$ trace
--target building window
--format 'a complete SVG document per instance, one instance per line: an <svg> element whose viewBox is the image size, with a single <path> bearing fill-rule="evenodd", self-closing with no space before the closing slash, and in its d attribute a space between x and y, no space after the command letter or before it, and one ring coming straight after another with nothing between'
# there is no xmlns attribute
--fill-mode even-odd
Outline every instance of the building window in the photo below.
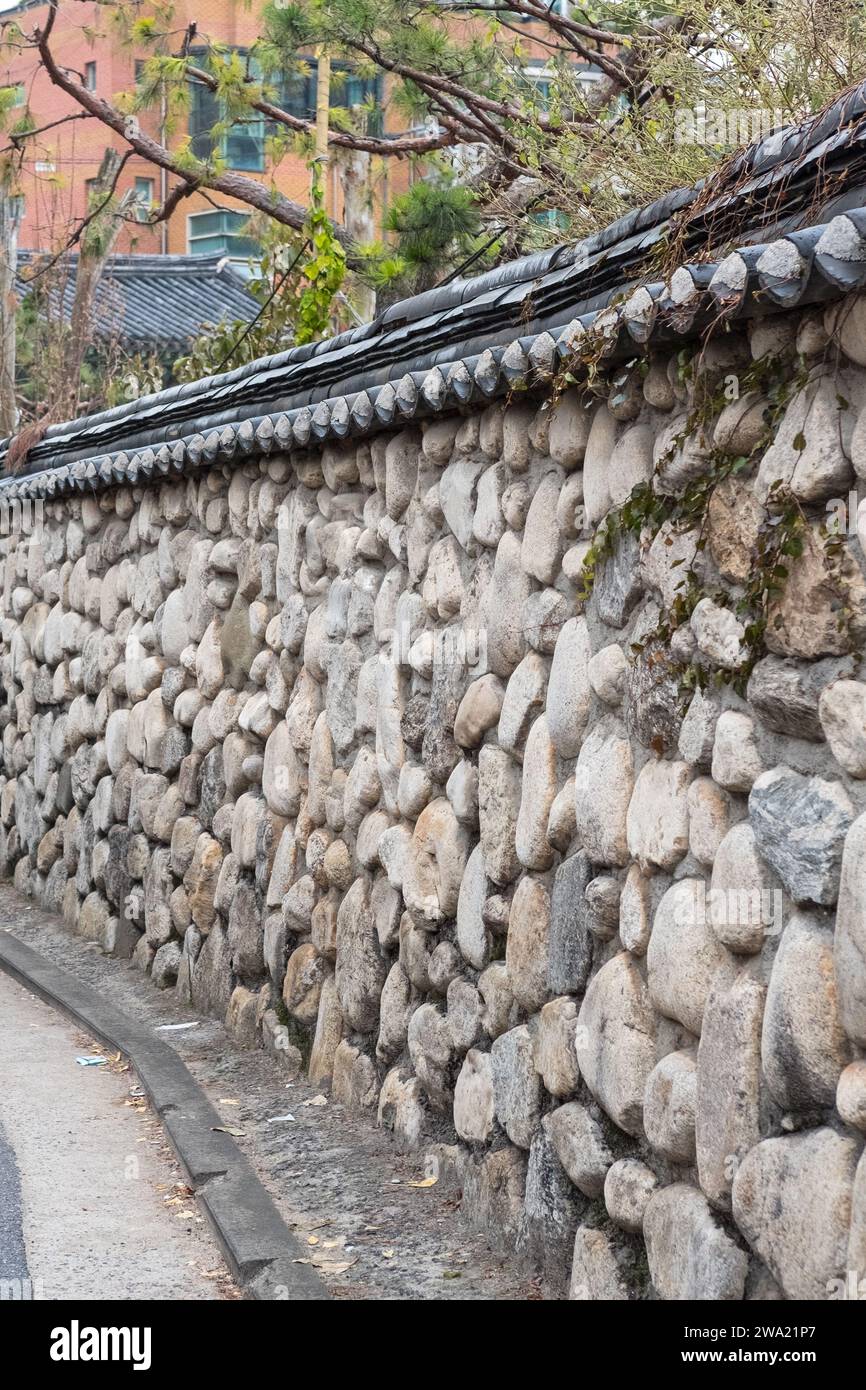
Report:
<svg viewBox="0 0 866 1390"><path fill-rule="evenodd" d="M237 123L216 142L211 132L222 118L219 100L207 86L193 82L190 88L189 131L192 153L204 162L218 155L232 169L256 172L264 171L266 136L274 134L281 127L253 114ZM383 85L380 77L361 77L345 63L332 64L331 105L354 109L367 106L366 133L377 134L382 130L382 103ZM306 121L314 121L316 112L317 61L304 59L298 70L287 75L277 84L279 105L289 114Z"/></svg>
<svg viewBox="0 0 866 1390"><path fill-rule="evenodd" d="M257 117L235 124L222 139L220 153L231 169L246 171L263 171L265 167L265 123L263 117Z"/></svg>
<svg viewBox="0 0 866 1390"><path fill-rule="evenodd" d="M263 118L255 117L236 124L216 143L211 130L221 120L220 103L215 94L202 84L192 82L190 94L189 130L192 152L199 159L207 161L217 154L233 169L248 171L263 171L265 166L265 123Z"/></svg>
<svg viewBox="0 0 866 1390"><path fill-rule="evenodd" d="M137 175L134 186L134 216L137 221L145 222L154 204L154 179Z"/></svg>
<svg viewBox="0 0 866 1390"><path fill-rule="evenodd" d="M84 73L84 84L86 89L93 92L96 90L97 74L97 66L95 61L90 61L85 64Z"/></svg>
<svg viewBox="0 0 866 1390"><path fill-rule="evenodd" d="M224 255L233 259L246 260L257 255L260 250L255 240L244 233L249 220L248 214L224 210L217 210L210 212L188 215L188 251L190 255Z"/></svg>
<svg viewBox="0 0 866 1390"><path fill-rule="evenodd" d="M380 76L361 76L350 68L348 64L336 61L332 64L330 102L332 107L343 106L353 111L362 106L368 106L366 129L367 134L380 134L383 127L382 111L383 83ZM314 121L316 112L317 60L305 58L299 71L284 75L278 86L278 104L289 114L306 121Z"/></svg>

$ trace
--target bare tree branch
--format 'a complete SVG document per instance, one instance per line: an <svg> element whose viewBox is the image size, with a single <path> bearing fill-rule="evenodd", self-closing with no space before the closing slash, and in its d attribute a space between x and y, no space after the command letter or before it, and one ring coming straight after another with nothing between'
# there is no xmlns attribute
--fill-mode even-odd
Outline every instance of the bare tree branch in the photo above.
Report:
<svg viewBox="0 0 866 1390"><path fill-rule="evenodd" d="M413 137L400 136L393 139L375 138L352 132L343 132L331 129L328 133L328 144L336 147L391 158L425 154L452 144L453 138L442 134ZM271 120L301 134L312 135L316 132L314 123L295 116L263 98L250 98L250 107ZM218 89L218 83L211 73L191 65L187 67L187 75L213 92Z"/></svg>

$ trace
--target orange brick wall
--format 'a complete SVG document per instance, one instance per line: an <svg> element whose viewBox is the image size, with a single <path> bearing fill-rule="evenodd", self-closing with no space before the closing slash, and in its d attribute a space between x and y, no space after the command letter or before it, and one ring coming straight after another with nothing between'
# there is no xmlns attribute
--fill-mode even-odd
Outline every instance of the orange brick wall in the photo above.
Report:
<svg viewBox="0 0 866 1390"><path fill-rule="evenodd" d="M94 119L60 126L43 134L22 179L26 206L18 243L25 249L45 249L62 243L87 211L86 181L95 177L107 146L125 150L126 143ZM134 66L136 54L115 47L103 40L94 45L84 32L87 27L100 28L106 16L97 4L67 3L61 7L54 32L53 49L62 65L83 74L86 62L97 62L96 94L110 98L134 86ZM249 9L233 0L179 0L175 7L175 25L180 31L194 18L200 36L243 47L252 43L258 32L257 5ZM51 83L32 54L0 62L0 84L24 84L35 123L42 126L79 108ZM165 226L130 225L124 229L116 247L119 252L187 252L187 217L192 213L213 210L205 197L198 193L185 200ZM307 203L309 176L303 161L291 156L282 161L276 175L277 185L288 198ZM375 162L373 177L378 200L406 188L412 174L406 161ZM162 173L141 157L131 157L118 182L119 194L134 186L136 177L153 179L155 201L161 201ZM1 19L14 19L26 34L44 21L47 10L44 4L26 4L0 15ZM339 219L343 210L338 178L328 178L327 196L329 212ZM159 133L157 115L143 117L142 126L156 137ZM221 206L244 206L220 194ZM269 175L247 173L247 177L270 181ZM176 181L168 174L168 189Z"/></svg>
<svg viewBox="0 0 866 1390"><path fill-rule="evenodd" d="M62 125L40 137L39 168L29 162L24 177L25 212L19 244L26 249L47 249L61 244L85 214L87 202L86 182L97 174L106 146L126 150L126 144L98 121L88 120ZM97 94L110 98L134 86L134 66L136 54L103 40L93 43L84 32L89 27L98 31L105 26L105 10L96 3L65 0L58 13L53 42L54 53L63 65L82 74L87 61L97 62ZM242 48L252 44L258 33L260 0L248 7L239 0L176 0L174 24L179 33L195 20L199 40L211 39ZM0 62L0 84L24 84L37 126L78 110L76 104L54 87L32 54ZM129 225L118 240L117 251L147 253L186 253L188 215L213 209L201 193L185 199L166 226ZM407 189L414 170L407 160L376 160L371 165L375 200L380 212L390 198ZM302 160L287 156L277 171L276 184L287 197L306 204L308 193L308 173ZM135 155L128 162L117 185L120 193L134 186L136 176L153 179L155 202L162 202L162 172ZM0 13L0 20L14 19L27 34L44 21L48 8L42 3L24 3L16 10ZM331 170L326 193L329 212L340 221L343 214L340 183ZM531 44L531 25L522 31L527 54L544 58L545 50ZM156 114L142 118L144 129L158 137L159 121ZM388 114L388 129L399 129L399 117ZM243 206L220 194L221 206ZM271 181L268 175L247 173L247 177ZM176 181L168 174L165 185L169 190Z"/></svg>

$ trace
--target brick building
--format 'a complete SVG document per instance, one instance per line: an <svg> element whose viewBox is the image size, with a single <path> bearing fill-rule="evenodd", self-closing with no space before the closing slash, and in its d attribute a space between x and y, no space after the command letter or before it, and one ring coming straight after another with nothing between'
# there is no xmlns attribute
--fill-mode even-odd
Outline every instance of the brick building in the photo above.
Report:
<svg viewBox="0 0 866 1390"><path fill-rule="evenodd" d="M94 119L61 124L39 137L39 148L27 163L23 179L24 208L18 244L24 249L42 249L56 244L87 210L89 182L97 177L106 148L128 149L122 139ZM220 194L220 211L198 193L183 201L166 223L151 227L144 222L125 228L118 242L118 252L248 256L252 244L241 234L249 210ZM105 12L97 3L60 6L54 31L53 50L64 66L80 74L86 85L107 100L132 89L146 54L88 37L87 30L104 28ZM174 23L179 33L194 19L202 42L215 41L243 52L253 43L259 31L258 6L246 7L231 0L177 0ZM15 87L22 107L28 104L37 127L79 110L70 97L52 85L32 51L0 62L0 85ZM208 131L219 118L217 101L204 88L193 88L187 122L165 137L159 112L141 115L142 129L174 148L189 136L194 153L204 157L212 150ZM265 124L236 127L224 138L220 152L231 169L266 178ZM137 190L142 209L159 206L176 180L135 154L128 160L118 184L118 193ZM335 62L332 80L332 106L369 106L371 96L382 104L382 80L362 79ZM304 70L287 77L280 101L293 114L314 118L317 61L311 56L304 59ZM407 186L412 173L405 161L375 160L371 171L374 199L379 209ZM282 194L301 203L307 201L309 177L304 160L290 154L281 163L274 178ZM39 0L26 0L0 15L18 24L25 34L44 22L48 7ZM344 207L339 169L331 167L326 192L328 210L340 221ZM395 124L382 109L364 117L375 130Z"/></svg>
<svg viewBox="0 0 866 1390"><path fill-rule="evenodd" d="M18 241L21 249L44 249L59 244L87 211L89 182L96 177L107 148L128 149L122 139L94 119L64 123L44 133L23 175L24 212ZM135 188L142 207L142 223L125 227L116 247L119 253L227 255L244 260L254 248L243 232L249 210L221 193L218 209L200 193L183 200L168 221L152 227L145 222L145 209L160 206L176 180L135 154L128 160L118 184L118 194ZM79 74L87 86L108 100L132 89L146 54L87 34L105 29L105 7L86 1L59 7L52 47L62 65ZM244 53L259 34L259 5L246 6L234 0L176 0L173 23L179 39L193 20L201 43L217 42ZM16 87L22 107L27 103L38 127L79 110L71 98L53 86L32 52L0 61L0 85ZM344 62L332 64L331 106L362 107L370 134L404 134L402 118L388 106L385 80L354 74ZM143 130L173 148L189 137L193 153L206 158L212 147L209 132L219 117L218 101L208 90L193 87L187 120L166 134L158 111L140 116ZM271 178L266 168L265 121L236 127L222 141L220 152L230 168L252 177ZM372 231L377 230L390 198L406 189L415 171L407 160L372 158L368 175L373 201ZM303 54L303 65L283 81L279 104L296 116L315 118L316 58ZM309 175L304 159L289 154L279 165L274 181L284 195L303 204L308 199ZM0 18L16 22L25 34L44 22L48 6L41 0L25 0L0 14ZM545 48L531 44L532 25L525 25L528 79L544 93L547 84ZM326 190L328 212L342 222L344 209L343 184L337 161L331 161ZM581 81L594 82L601 74L588 67L580 73Z"/></svg>

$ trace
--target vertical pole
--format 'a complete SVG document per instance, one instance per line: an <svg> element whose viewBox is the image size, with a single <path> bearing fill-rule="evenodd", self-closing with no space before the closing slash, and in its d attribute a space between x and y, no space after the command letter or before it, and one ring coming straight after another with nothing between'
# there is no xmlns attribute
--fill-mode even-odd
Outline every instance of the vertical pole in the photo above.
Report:
<svg viewBox="0 0 866 1390"><path fill-rule="evenodd" d="M325 167L328 157L328 141L331 69L330 55L322 45L317 51L316 122L315 145L315 156L320 165L320 175L323 194L327 202L327 181L325 177Z"/></svg>
<svg viewBox="0 0 866 1390"><path fill-rule="evenodd" d="M167 122L168 118L167 89L165 80L161 84L160 109L160 140L163 145L167 145ZM168 171L162 166L160 174L160 206L164 207L168 193ZM163 219L160 230L161 255L168 255L168 236L169 232L168 219ZM183 247L187 249L186 238L184 238Z"/></svg>
<svg viewBox="0 0 866 1390"><path fill-rule="evenodd" d="M17 241L19 201L15 198L0 193L0 438L15 434L18 416L15 389L16 347L16 311L15 280L17 268Z"/></svg>

